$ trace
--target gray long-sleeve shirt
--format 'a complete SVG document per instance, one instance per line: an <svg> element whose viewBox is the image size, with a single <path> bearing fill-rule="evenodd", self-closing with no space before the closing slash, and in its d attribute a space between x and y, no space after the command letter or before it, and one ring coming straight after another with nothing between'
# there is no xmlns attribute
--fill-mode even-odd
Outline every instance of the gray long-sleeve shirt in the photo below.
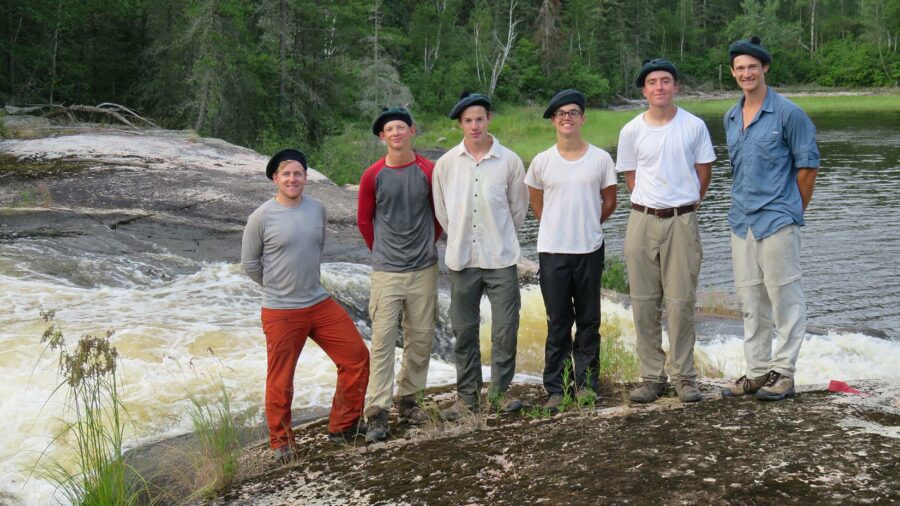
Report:
<svg viewBox="0 0 900 506"><path fill-rule="evenodd" d="M241 261L242 267L252 279L263 287L263 307L273 309L291 309L309 307L329 297L320 280L320 260L325 238L326 215L323 205L317 200L304 196L300 205L292 208L283 206L274 199L267 201L249 216L243 235Z"/></svg>

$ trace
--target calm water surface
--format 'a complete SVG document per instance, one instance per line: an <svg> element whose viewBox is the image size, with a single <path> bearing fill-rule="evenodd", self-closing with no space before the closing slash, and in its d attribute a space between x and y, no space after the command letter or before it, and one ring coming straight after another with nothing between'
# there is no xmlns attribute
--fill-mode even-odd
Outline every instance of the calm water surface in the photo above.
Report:
<svg viewBox="0 0 900 506"><path fill-rule="evenodd" d="M802 263L808 306L808 324L829 327L865 326L885 331L895 340L900 337L900 177L900 115L895 114L818 115L812 118L818 129L818 142L822 161L812 202L806 214L806 225L803 229ZM727 220L732 180L721 117L706 117L718 158L714 165L712 182L700 214L700 219L704 256L700 279L700 291L722 294L735 301L730 252L730 233ZM617 210L604 227L607 240L607 254L622 255L630 197L620 176ZM524 232L523 243L526 256L536 260L535 243L537 226L530 216Z"/></svg>

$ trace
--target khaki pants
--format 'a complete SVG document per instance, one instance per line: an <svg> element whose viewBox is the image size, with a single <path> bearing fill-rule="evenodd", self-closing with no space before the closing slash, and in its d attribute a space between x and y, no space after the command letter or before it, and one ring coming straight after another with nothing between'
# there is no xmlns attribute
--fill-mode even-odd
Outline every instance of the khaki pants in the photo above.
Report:
<svg viewBox="0 0 900 506"><path fill-rule="evenodd" d="M748 368L747 377L759 377L773 370L781 374L793 377L806 328L806 309L800 269L800 226L790 225L778 230L775 234L759 240L755 239L749 230L745 240L733 234L731 238L735 284L744 316L744 353ZM773 329L779 336L773 357Z"/></svg>
<svg viewBox="0 0 900 506"><path fill-rule="evenodd" d="M422 270L400 273L376 271L372 273L369 309L373 332L370 350L370 373L366 399L365 413L367 417L390 408L392 402L395 350L399 334L398 324L402 312L403 350L400 371L398 377L398 395L403 396L420 392L425 389L436 324L438 266L434 264Z"/></svg>
<svg viewBox="0 0 900 506"><path fill-rule="evenodd" d="M636 349L639 361L639 369L642 379L657 382L668 381L665 367L666 355L662 348L662 328L661 321L663 300L668 313L669 375L675 379L691 379L696 377L693 354L695 341L694 316L697 286L702 258L702 253L696 211L668 218L658 218L632 209L628 221L625 242L625 255L636 334Z"/></svg>

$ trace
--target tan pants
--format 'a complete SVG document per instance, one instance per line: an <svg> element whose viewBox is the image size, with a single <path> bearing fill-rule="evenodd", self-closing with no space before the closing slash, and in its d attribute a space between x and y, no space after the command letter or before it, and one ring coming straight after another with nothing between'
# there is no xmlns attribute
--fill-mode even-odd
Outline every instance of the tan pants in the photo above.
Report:
<svg viewBox="0 0 900 506"><path fill-rule="evenodd" d="M370 350L370 372L366 400L365 416L369 417L391 407L394 378L395 349L399 335L398 323L402 315L403 337L403 350L400 371L398 377L398 395L403 396L420 392L425 389L436 324L438 265L434 265L417 271L399 273L376 271L372 273L369 309L373 332Z"/></svg>
<svg viewBox="0 0 900 506"><path fill-rule="evenodd" d="M780 229L774 234L759 240L755 239L750 230L744 239L732 234L731 239L735 285L744 316L744 354L748 366L747 377L759 377L772 370L793 378L797 361L806 330L806 309L800 269L800 226L790 225ZM779 336L773 357L773 329Z"/></svg>
<svg viewBox="0 0 900 506"><path fill-rule="evenodd" d="M625 255L636 334L636 349L639 361L639 371L642 379L664 383L667 379L665 367L666 354L662 348L662 304L664 300L668 314L669 374L675 379L696 377L693 357L695 338L694 317L696 294L702 255L696 211L669 218L660 218L632 210L628 221L625 242Z"/></svg>

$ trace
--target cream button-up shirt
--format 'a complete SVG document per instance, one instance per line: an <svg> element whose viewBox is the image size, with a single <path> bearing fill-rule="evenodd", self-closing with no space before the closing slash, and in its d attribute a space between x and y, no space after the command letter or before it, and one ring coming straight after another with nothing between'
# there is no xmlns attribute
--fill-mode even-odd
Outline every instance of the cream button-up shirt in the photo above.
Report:
<svg viewBox="0 0 900 506"><path fill-rule="evenodd" d="M493 143L489 152L478 163L466 148L464 141L447 152L436 163L432 179L435 216L447 234L447 245L445 259L448 268L458 271L468 268L499 269L517 264L521 256L517 235L527 213L528 199L527 187L524 183L525 172L523 163L517 155L503 146L492 136Z"/></svg>

